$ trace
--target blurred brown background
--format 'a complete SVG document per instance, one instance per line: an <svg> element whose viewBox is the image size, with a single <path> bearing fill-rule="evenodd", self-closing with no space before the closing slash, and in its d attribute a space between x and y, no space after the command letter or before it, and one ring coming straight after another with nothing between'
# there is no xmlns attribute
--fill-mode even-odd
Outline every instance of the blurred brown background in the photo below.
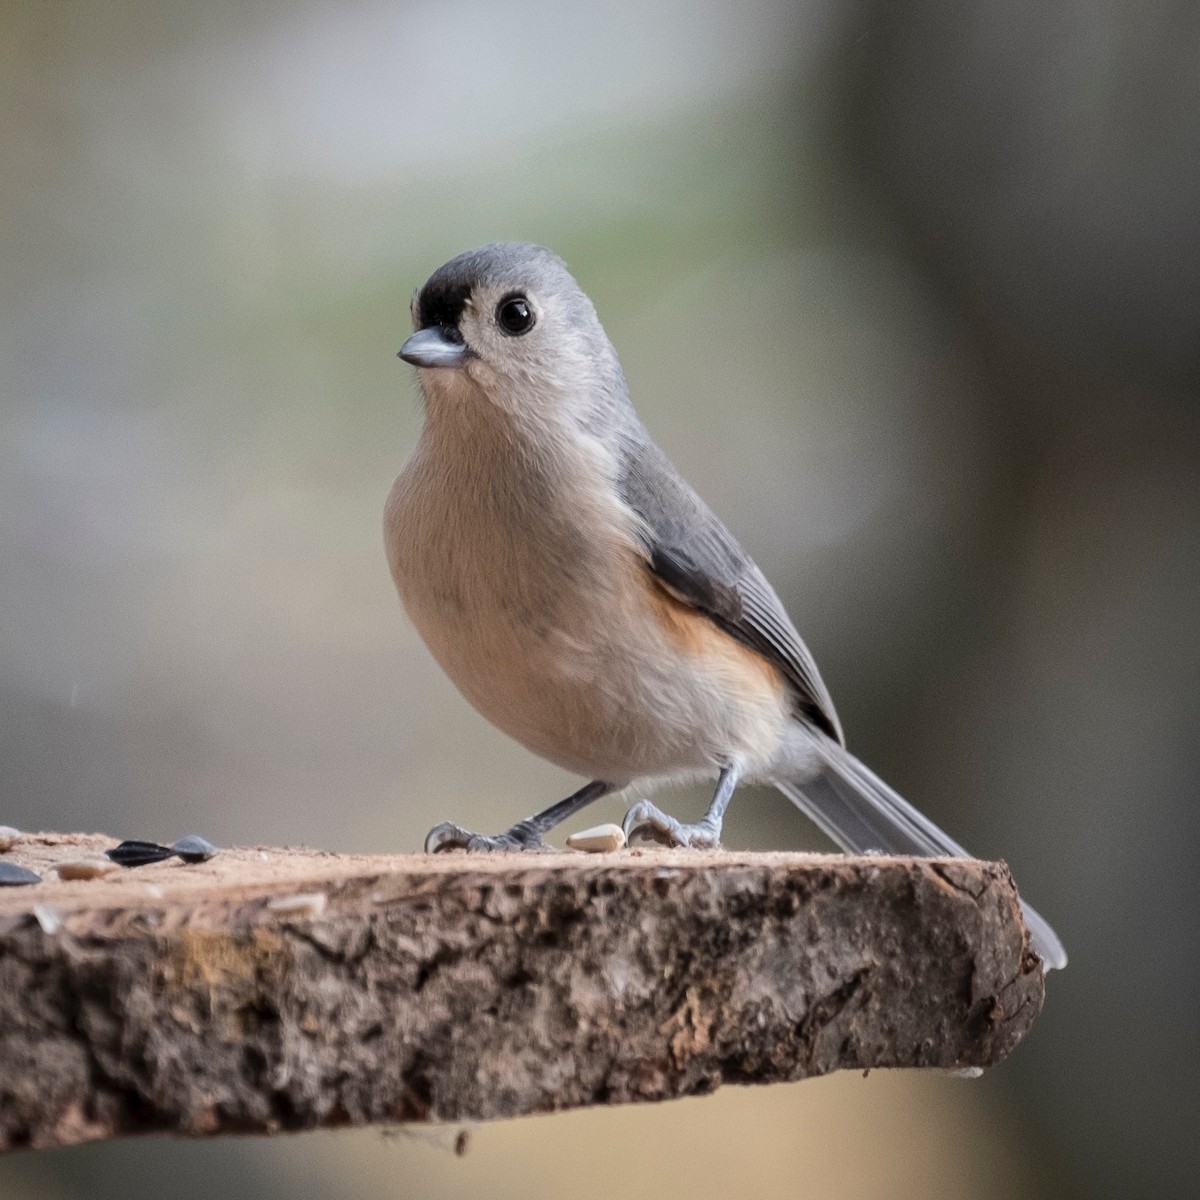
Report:
<svg viewBox="0 0 1200 1200"><path fill-rule="evenodd" d="M502 237L542 241L564 255L601 310L647 425L772 576L821 663L856 751L979 854L1005 857L1072 953L1033 1035L1009 1062L975 1083L917 1073L837 1078L636 1110L591 1112L480 1129L465 1160L448 1153L452 1135L385 1137L376 1132L192 1144L153 1139L0 1161L2 1198L565 1196L1158 1197L1194 1195L1197 1055L1197 585L1200 572L1200 9L1166 0L1040 5L1008 0L558 3L130 0L111 4L9 3L2 8L0 162L0 820L23 828L96 829L127 836L410 850L440 818L496 829L574 786L482 723L443 679L400 614L381 551L381 503L419 428L413 372L396 360L412 289L457 250ZM735 846L821 846L820 837L777 796L749 791L732 807L727 839Z"/></svg>

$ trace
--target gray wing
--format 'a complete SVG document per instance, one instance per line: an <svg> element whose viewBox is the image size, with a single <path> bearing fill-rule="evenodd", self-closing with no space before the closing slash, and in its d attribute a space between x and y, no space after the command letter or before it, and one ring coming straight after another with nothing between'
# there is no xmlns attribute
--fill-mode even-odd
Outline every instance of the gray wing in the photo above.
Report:
<svg viewBox="0 0 1200 1200"><path fill-rule="evenodd" d="M644 523L639 535L647 552L649 568L669 591L710 618L717 626L776 665L792 689L799 712L839 743L845 744L840 723L813 658L764 574L644 432L626 455L619 484L623 500Z"/></svg>

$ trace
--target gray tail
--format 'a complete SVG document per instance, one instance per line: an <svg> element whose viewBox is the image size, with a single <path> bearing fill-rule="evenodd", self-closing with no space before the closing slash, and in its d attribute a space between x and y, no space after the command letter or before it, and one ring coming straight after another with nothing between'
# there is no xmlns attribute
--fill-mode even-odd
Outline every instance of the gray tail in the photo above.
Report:
<svg viewBox="0 0 1200 1200"><path fill-rule="evenodd" d="M775 780L775 786L847 853L880 853L929 857L972 857L967 851L900 796L843 747L822 736L820 743L825 767L818 775L801 783ZM1022 913L1030 932L1032 948L1042 960L1045 970L1065 968L1068 960L1064 947L1050 925L1027 903L1021 902Z"/></svg>

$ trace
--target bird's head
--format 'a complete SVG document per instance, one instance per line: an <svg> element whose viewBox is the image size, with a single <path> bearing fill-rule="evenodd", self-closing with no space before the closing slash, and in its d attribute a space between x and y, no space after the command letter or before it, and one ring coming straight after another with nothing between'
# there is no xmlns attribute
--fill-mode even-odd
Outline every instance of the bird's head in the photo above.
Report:
<svg viewBox="0 0 1200 1200"><path fill-rule="evenodd" d="M412 301L413 334L400 349L399 356L419 369L419 378L427 406L443 399L468 403L481 398L514 415L584 414L606 396L623 397L625 386L616 357L592 304L559 257L540 246L502 242L462 253L439 268L418 291Z"/></svg>

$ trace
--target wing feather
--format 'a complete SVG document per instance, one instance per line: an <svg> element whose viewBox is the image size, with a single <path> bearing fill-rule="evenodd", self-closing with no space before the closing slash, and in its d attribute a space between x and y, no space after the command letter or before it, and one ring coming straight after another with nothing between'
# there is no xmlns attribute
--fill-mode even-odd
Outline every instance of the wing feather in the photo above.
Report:
<svg viewBox="0 0 1200 1200"><path fill-rule="evenodd" d="M679 474L659 448L643 433L627 454L620 482L622 498L636 515L650 570L668 591L710 618L720 628L777 666L791 687L799 712L840 743L845 740L831 699L812 656L765 576L722 523Z"/></svg>

